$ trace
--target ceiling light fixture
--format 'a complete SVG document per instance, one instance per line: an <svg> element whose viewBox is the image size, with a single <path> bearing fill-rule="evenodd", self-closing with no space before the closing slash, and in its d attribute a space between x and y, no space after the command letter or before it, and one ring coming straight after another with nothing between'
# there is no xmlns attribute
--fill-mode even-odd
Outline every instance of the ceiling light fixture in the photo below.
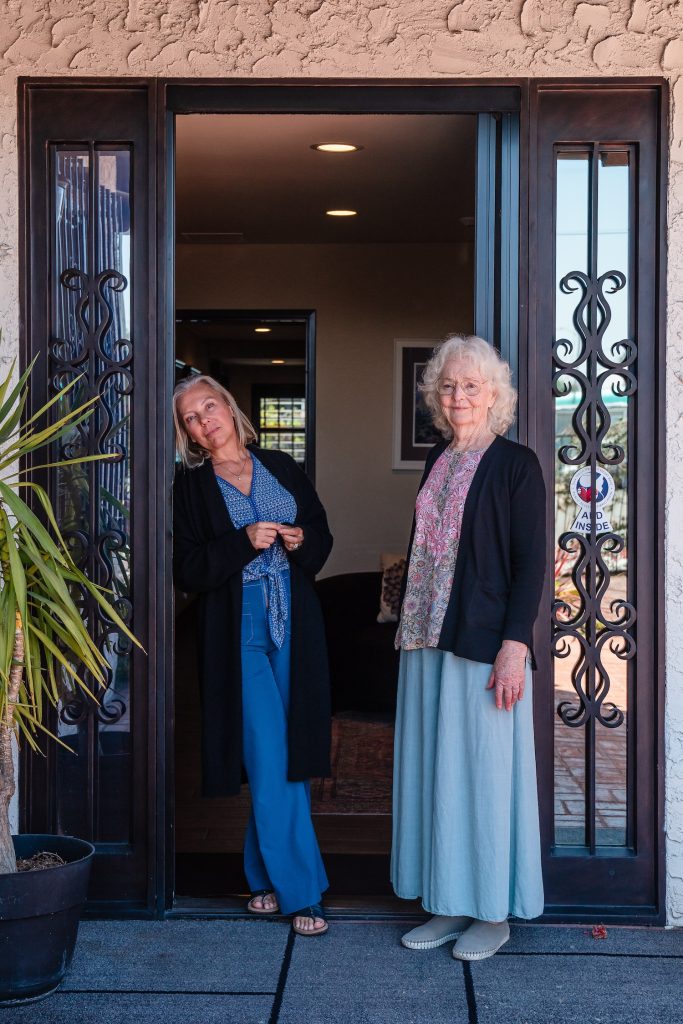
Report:
<svg viewBox="0 0 683 1024"><path fill-rule="evenodd" d="M312 149L320 152L331 153L343 153L356 152L362 149L364 147L346 143L324 143L322 144L315 144L310 147Z"/></svg>
<svg viewBox="0 0 683 1024"><path fill-rule="evenodd" d="M353 210L345 209L334 209L326 211L326 215L334 217L352 217L357 215L357 211Z"/></svg>
<svg viewBox="0 0 683 1024"><path fill-rule="evenodd" d="M260 326L262 327L257 327L254 329L256 334L257 333L270 333L272 328L268 327Z"/></svg>
<svg viewBox="0 0 683 1024"><path fill-rule="evenodd" d="M282 365L286 362L285 361L284 359L272 359L271 362L274 365Z"/></svg>

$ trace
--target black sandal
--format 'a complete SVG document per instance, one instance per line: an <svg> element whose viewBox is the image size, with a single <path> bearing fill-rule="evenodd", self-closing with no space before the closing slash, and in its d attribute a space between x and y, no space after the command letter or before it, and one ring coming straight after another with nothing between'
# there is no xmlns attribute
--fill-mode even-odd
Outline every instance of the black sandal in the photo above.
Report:
<svg viewBox="0 0 683 1024"><path fill-rule="evenodd" d="M249 913L268 916L279 913L280 908L275 898L275 907L266 909L258 909L253 906L254 899L260 899L263 901L266 896L271 896L275 897L275 892L271 889L264 889L260 890L252 891L246 908Z"/></svg>
<svg viewBox="0 0 683 1024"><path fill-rule="evenodd" d="M328 931L329 926L325 918L325 913L321 904L319 903L301 909L293 914L292 927L293 931L298 934L307 937L321 935ZM314 923L316 918L324 920L324 927L307 930L302 929L296 926L294 919L298 917L309 917Z"/></svg>

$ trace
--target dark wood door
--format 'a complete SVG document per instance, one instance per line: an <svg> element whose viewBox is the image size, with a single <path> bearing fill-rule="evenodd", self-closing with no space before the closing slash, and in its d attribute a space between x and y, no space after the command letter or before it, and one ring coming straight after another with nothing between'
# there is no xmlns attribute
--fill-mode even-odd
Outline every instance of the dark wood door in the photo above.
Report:
<svg viewBox="0 0 683 1024"><path fill-rule="evenodd" d="M663 190L661 160L664 125L662 85L638 82L621 84L542 83L532 86L530 162L530 278L528 374L528 439L541 458L548 488L549 582L537 628L539 663L535 696L547 911L552 916L662 920L662 540L662 384Z"/></svg>
<svg viewBox="0 0 683 1024"><path fill-rule="evenodd" d="M61 528L78 561L91 577L114 591L118 611L149 651L150 581L157 579L149 507L155 493L153 452L147 439L155 437L154 334L154 259L149 228L154 176L150 160L149 110L153 87L146 84L92 80L89 84L24 81L20 85L22 137L22 258L23 362L36 358L32 379L32 404L37 407L69 381L81 375L75 402L97 394L101 400L89 422L61 441L57 457L113 452L113 460L39 473L56 506ZM70 833L95 842L96 854L89 896L92 909L105 905L137 910L148 904L150 867L156 815L153 798L155 733L148 688L155 661L129 645L113 623L103 618L97 605L83 601L83 613L91 633L108 660L107 686L96 704L65 686L50 724L62 745L45 742L46 757L22 756L22 831Z"/></svg>

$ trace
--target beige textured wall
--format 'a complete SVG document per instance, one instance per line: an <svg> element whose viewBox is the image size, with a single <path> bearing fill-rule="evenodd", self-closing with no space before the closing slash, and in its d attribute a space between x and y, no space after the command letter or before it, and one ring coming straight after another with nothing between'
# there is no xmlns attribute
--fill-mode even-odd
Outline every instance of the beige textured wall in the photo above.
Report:
<svg viewBox="0 0 683 1024"><path fill-rule="evenodd" d="M472 330L472 251L469 245L282 245L212 246L178 245L176 299L179 308L316 309L316 447L316 483L336 541L324 574L378 569L380 552L406 550L419 473L392 470L393 339L398 337L439 338L453 330Z"/></svg>
<svg viewBox="0 0 683 1024"><path fill-rule="evenodd" d="M262 0L85 0L2 0L0 30L0 320L5 332L2 351L6 360L17 349L17 228L16 75L317 76L377 77L600 76L665 75L671 84L673 100L670 144L668 314L668 446L666 572L667 608L666 703L667 785L667 894L669 923L683 924L683 530L679 529L683 504L683 461L679 458L683 405L683 14L678 0L606 0L600 3L569 0Z"/></svg>

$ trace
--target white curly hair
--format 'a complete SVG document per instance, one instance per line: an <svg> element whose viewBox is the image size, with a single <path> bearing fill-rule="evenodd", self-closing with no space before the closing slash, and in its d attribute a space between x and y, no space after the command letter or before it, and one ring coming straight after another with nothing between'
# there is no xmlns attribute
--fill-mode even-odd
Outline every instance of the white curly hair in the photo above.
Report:
<svg viewBox="0 0 683 1024"><path fill-rule="evenodd" d="M511 369L490 343L475 335L454 334L449 336L435 348L431 357L427 363L419 386L436 427L446 439L452 439L453 431L444 413L437 389L438 382L447 363L456 359L468 364L492 384L495 396L494 403L488 411L488 425L495 434L505 434L514 420L517 402L517 392L511 382Z"/></svg>

